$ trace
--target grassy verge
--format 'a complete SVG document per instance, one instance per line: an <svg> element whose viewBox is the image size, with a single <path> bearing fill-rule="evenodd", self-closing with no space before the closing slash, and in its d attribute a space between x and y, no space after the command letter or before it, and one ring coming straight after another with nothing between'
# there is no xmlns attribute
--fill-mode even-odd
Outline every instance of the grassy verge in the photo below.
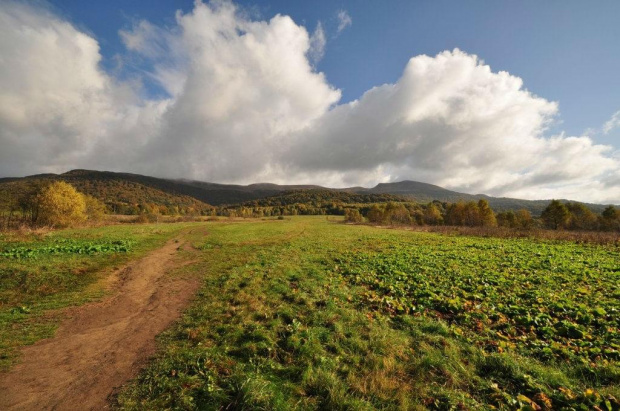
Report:
<svg viewBox="0 0 620 411"><path fill-rule="evenodd" d="M127 409L526 409L618 409L620 372L616 358L619 300L604 287L618 286L618 249L607 246L589 246L524 239L486 239L380 229L331 223L320 217L301 217L288 220L234 224L208 223L209 237L193 245L202 250L203 261L191 267L204 277L204 285L181 321L159 338L160 353L151 365L119 395L118 406ZM539 334L529 310L532 300L551 323L540 326L553 335ZM585 286L586 294L571 294L570 290ZM513 311L489 309L503 303ZM529 275L537 286L523 286ZM576 317L581 312L588 318L583 325ZM552 355L545 350L536 343L548 343ZM558 301L567 308L562 313ZM506 343L491 344L497 339Z"/></svg>
<svg viewBox="0 0 620 411"><path fill-rule="evenodd" d="M4 235L0 240L0 369L6 369L15 360L18 347L52 336L60 318L58 309L83 303L102 296L105 290L101 281L114 269L162 245L169 238L188 228L191 224L169 224L165 225L121 225L57 231L38 236L28 236Z"/></svg>

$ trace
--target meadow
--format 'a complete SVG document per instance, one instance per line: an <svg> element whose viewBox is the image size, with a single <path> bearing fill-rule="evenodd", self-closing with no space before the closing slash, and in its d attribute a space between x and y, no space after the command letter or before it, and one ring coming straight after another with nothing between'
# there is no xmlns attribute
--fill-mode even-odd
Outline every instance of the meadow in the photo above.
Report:
<svg viewBox="0 0 620 411"><path fill-rule="evenodd" d="M140 374L119 392L114 405L122 409L587 409L620 410L620 250L617 245L578 244L568 241L519 238L494 238L409 231L345 224L339 218L322 216L204 223L120 226L59 231L40 240L2 238L0 258L2 308L0 339L6 364L14 360L14 348L53 333L55 308L100 297L99 283L106 271L155 247L184 230L198 258L194 264L177 269L194 273L203 283L181 320L158 337L158 354ZM20 338L11 334L22 329ZM38 331L28 331L31 323Z"/></svg>

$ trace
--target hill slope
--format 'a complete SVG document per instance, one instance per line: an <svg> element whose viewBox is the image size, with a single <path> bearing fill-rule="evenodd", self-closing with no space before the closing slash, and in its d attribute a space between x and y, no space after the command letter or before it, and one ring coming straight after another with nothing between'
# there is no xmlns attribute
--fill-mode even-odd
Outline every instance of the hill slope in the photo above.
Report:
<svg viewBox="0 0 620 411"><path fill-rule="evenodd" d="M535 215L539 215L549 203L551 200L528 200L504 197L494 197L482 194L473 195L449 190L443 188L435 185L413 181L403 181L394 183L383 183L379 184L373 188L367 189L360 188L350 189L358 193L369 193L380 194L385 193L403 196L419 202L429 202L435 200L446 202L471 201L477 201L480 199L486 199L495 211L504 211L511 210L526 209ZM598 204L585 204L594 211L599 213L603 211L606 206Z"/></svg>
<svg viewBox="0 0 620 411"><path fill-rule="evenodd" d="M61 180L72 184L78 191L92 196L104 202L113 213L124 214L134 214L139 212L140 207L148 204L171 209L175 208L181 211L191 209L198 212L212 210L212 206L191 196L176 193L140 183L138 178L127 178L121 174L102 172L83 172L81 169L58 175L54 174L43 174L20 178L10 178L0 179L0 210L7 210L14 206L21 195L31 191L39 184L52 180Z"/></svg>
<svg viewBox="0 0 620 411"><path fill-rule="evenodd" d="M448 190L435 185L413 181L405 181L393 183L382 183L372 188L355 187L340 189L332 189L314 185L281 185L264 183L245 185L221 184L189 180L165 179L135 174L82 170L73 170L63 174L44 174L21 178L0 178L0 208L6 200L7 184L27 181L51 179L61 179L74 185L80 190L101 199L109 205L118 198L128 204L144 201L165 205L176 204L184 206L204 207L206 203L216 206L246 203L268 198L270 203L290 204L293 200L324 201L356 202L409 200L424 203L436 200L443 202L476 201L482 198L487 199L494 211L515 210L524 208L538 216L551 200L528 200L493 197L480 194L474 195ZM587 204L594 212L601 212L605 206L596 204ZM350 198L341 193L353 194L371 197ZM310 191L302 195L300 191ZM281 199L274 198L283 195Z"/></svg>
<svg viewBox="0 0 620 411"><path fill-rule="evenodd" d="M284 206L296 204L305 204L318 207L326 205L330 203L357 204L380 203L395 201L400 202L407 201L407 198L401 196L389 194L367 193L356 193L339 190L322 188L316 189L306 189L286 191L275 195L264 198L243 203L244 206Z"/></svg>

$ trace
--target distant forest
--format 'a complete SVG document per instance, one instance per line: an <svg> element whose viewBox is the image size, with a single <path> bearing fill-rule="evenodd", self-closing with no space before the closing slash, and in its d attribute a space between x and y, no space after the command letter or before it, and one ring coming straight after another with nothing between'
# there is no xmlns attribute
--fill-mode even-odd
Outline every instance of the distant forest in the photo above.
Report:
<svg viewBox="0 0 620 411"><path fill-rule="evenodd" d="M226 185L189 181L169 180L131 174L76 170L60 175L50 174L10 179L0 179L0 214L13 220L27 212L27 199L44 186L54 181L68 182L79 191L103 203L107 214L146 216L151 220L157 215L182 216L274 217L296 215L341 215L351 222L367 221L378 224L387 224L477 226L498 226L524 229L541 228L583 230L619 230L618 211L613 206L591 205L565 201L536 201L464 195L428 184L408 181L398 183L380 184L374 188L328 189L316 186L282 186L267 184L258 184L246 186ZM226 199L239 201L214 206L203 200L212 196L220 202Z"/></svg>

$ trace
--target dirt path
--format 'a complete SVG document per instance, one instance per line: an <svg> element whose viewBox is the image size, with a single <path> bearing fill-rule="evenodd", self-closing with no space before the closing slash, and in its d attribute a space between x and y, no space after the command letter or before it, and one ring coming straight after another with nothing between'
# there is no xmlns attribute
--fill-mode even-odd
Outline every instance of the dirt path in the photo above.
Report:
<svg viewBox="0 0 620 411"><path fill-rule="evenodd" d="M99 302L88 304L68 310L68 318L64 320L53 338L41 341L23 350L23 361L6 373L0 375L0 409L36 410L43 409L74 410L104 409L108 407L107 399L114 390L135 375L155 349L154 337L170 325L180 314L181 309L188 303L199 285L197 280L169 277L164 274L179 261L175 256L181 244L172 239L163 247L118 272L113 286L114 292L112 296Z"/></svg>

